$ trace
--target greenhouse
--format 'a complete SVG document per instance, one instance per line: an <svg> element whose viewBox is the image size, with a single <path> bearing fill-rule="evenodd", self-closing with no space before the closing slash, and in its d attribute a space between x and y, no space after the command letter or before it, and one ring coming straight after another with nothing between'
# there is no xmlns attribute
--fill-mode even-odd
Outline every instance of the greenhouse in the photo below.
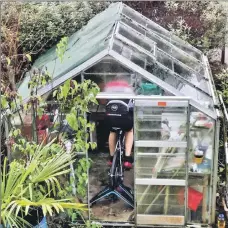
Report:
<svg viewBox="0 0 228 228"><path fill-rule="evenodd" d="M113 3L107 9L90 20L87 25L70 37L64 59L62 64L58 58L54 47L35 61L34 67L41 68L45 67L54 74L51 83L40 88L37 92L48 100L53 90L69 79L73 78L80 82L87 79L94 81L100 88L100 92L97 96L98 105L90 108L90 121L96 123L95 132L91 133L91 140L97 142L98 150L104 150L108 135L102 137L101 130L106 135L104 121L105 99L134 99L134 170L125 173L124 178L130 178L130 184L126 183L133 193L129 194L129 198L120 193L118 202L109 204L105 198L97 200L95 205L91 205L91 199L106 186L98 179L106 173L108 179L108 168L103 157L98 151L95 159L101 162L91 168L88 185L88 196L89 218L102 224L117 226L154 227L159 226L166 227L207 226L215 223L216 205L217 171L219 135L219 122L218 99L216 95L215 88L207 58L203 53L126 5L122 3ZM103 91L103 86L117 76L121 76L134 87L135 95L130 96L125 94L108 94ZM30 78L28 74L18 89L24 101L28 100L28 85ZM113 208L118 212L114 215L109 211ZM103 173L96 174L99 169L103 169ZM89 151L86 157L90 157Z"/></svg>

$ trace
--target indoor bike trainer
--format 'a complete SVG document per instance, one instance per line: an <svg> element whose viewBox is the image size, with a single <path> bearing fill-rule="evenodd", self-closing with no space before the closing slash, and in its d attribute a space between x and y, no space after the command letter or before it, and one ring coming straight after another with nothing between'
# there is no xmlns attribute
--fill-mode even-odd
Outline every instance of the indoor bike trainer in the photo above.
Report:
<svg viewBox="0 0 228 228"><path fill-rule="evenodd" d="M124 150L124 132L119 128L115 128L115 129L117 133L117 141L115 153L113 157L113 161L108 175L109 177L109 185L107 186L90 200L90 204L91 206L98 201L106 197L111 196L115 196L121 199L133 208L134 208L134 198L132 190L128 187L123 184L124 174L123 160Z"/></svg>

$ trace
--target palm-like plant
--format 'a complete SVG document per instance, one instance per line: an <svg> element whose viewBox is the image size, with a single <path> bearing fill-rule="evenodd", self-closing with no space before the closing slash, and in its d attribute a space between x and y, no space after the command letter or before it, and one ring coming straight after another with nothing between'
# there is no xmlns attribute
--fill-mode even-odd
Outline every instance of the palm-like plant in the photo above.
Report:
<svg viewBox="0 0 228 228"><path fill-rule="evenodd" d="M42 208L44 216L48 214L52 215L53 211L60 212L67 208L82 210L86 209L84 204L74 203L72 199L57 199L57 192L61 190L61 185L58 179L61 176L70 172L70 166L74 161L75 154L71 153L66 153L63 149L59 147L57 152L53 151L54 148L53 141L45 146L41 145L37 146L33 154L28 156L26 161L14 160L9 165L5 158L1 178L1 194L2 198L1 211L2 209L1 218L1 224L18 227L23 227L30 224L22 217L28 214L31 208Z"/></svg>

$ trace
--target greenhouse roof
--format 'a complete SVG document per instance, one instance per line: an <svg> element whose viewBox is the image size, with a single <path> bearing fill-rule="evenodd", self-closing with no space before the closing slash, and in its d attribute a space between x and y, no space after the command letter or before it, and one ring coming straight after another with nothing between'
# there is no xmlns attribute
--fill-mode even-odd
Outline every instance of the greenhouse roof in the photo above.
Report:
<svg viewBox="0 0 228 228"><path fill-rule="evenodd" d="M39 89L39 94L42 95L48 92L68 79L73 77L102 60L106 56L111 56L116 60L129 69L140 74L148 80L154 83L175 96L184 96L191 97L191 101L192 105L209 115L215 117L214 107L215 101L215 94L209 66L206 58L203 53L186 42L177 37L167 30L163 28L126 5L122 3L112 3L106 10L97 15L89 21L87 25L70 37L69 40L63 63L61 63L56 54L56 48L55 46L35 61L33 67L40 68L46 67L49 72L53 72L52 76L53 78L52 83ZM18 89L24 101L29 97L28 83L30 78L28 73Z"/></svg>

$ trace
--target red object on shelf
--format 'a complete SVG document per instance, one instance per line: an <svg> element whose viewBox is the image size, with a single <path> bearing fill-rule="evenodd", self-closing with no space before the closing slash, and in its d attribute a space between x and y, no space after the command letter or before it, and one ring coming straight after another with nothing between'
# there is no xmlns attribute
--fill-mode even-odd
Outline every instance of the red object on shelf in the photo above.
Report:
<svg viewBox="0 0 228 228"><path fill-rule="evenodd" d="M201 202L203 198L203 194L202 193L197 191L194 189L189 187L188 190L188 208L191 210L196 211ZM180 205L183 205L184 203L184 197L185 189L183 188L179 191L178 196L178 201Z"/></svg>

